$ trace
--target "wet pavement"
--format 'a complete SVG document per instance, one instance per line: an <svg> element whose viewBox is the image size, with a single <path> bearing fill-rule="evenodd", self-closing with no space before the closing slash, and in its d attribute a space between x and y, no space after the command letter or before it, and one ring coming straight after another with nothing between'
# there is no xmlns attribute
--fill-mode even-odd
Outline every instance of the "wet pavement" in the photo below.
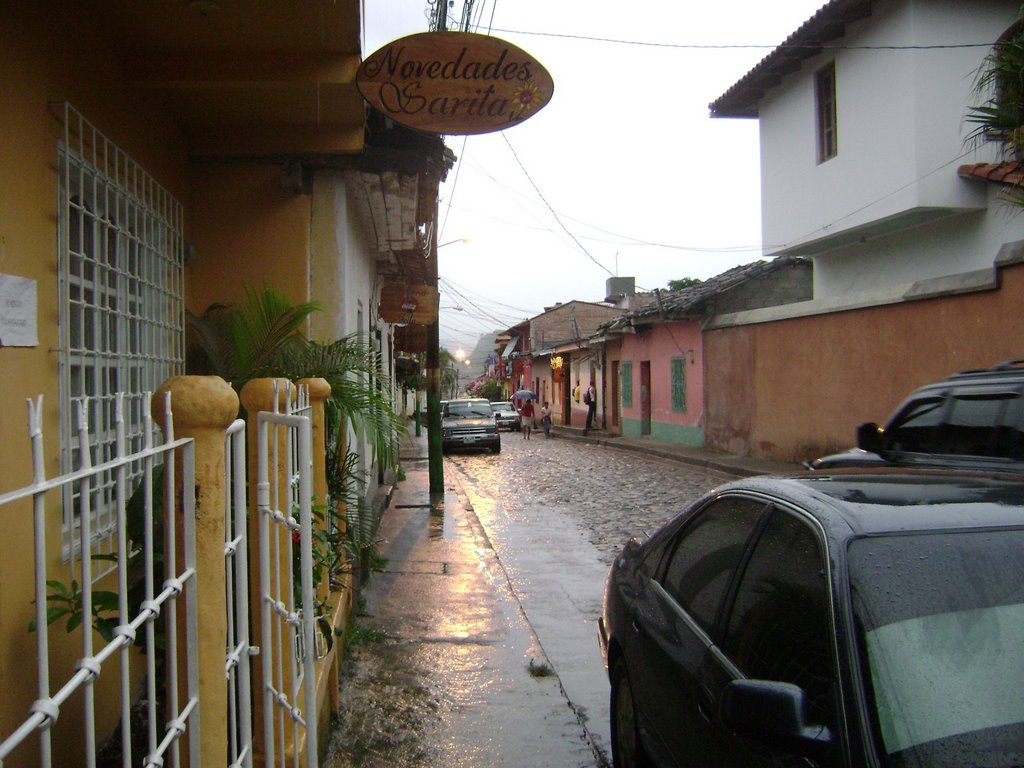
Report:
<svg viewBox="0 0 1024 768"><path fill-rule="evenodd" d="M653 531L696 497L730 478L700 456L667 459L647 444L623 451L597 435L584 440L503 433L502 454L462 454L446 457L444 502L430 503L425 437L405 439L402 454L405 473L383 518L380 535L387 564L362 590L364 609L356 619L356 636L366 640L350 644L341 686L342 713L326 766L432 766L565 768L609 765L608 684L597 644L597 623L608 566L631 534ZM747 465L733 474L759 472L764 468Z"/></svg>

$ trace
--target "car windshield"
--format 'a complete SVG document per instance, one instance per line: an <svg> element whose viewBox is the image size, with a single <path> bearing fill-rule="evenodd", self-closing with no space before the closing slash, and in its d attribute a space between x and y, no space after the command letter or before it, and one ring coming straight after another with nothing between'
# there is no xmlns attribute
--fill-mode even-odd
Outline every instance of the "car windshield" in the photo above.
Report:
<svg viewBox="0 0 1024 768"><path fill-rule="evenodd" d="M1024 762L1024 557L1024 529L883 536L855 540L849 547L850 586L866 692L883 764L897 767L1021 766Z"/></svg>
<svg viewBox="0 0 1024 768"><path fill-rule="evenodd" d="M512 404L508 402L500 402L498 403L494 403L493 406L494 411L501 412L516 412Z"/></svg>
<svg viewBox="0 0 1024 768"><path fill-rule="evenodd" d="M451 402L447 404L446 416L450 418L461 419L492 418L493 414L490 403L486 402Z"/></svg>

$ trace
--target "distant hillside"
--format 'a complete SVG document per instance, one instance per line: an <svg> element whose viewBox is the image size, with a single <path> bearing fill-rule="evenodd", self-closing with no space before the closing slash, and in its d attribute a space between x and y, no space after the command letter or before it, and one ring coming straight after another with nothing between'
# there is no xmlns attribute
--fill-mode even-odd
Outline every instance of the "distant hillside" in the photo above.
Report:
<svg viewBox="0 0 1024 768"><path fill-rule="evenodd" d="M474 375L483 371L485 367L488 356L495 354L496 342L496 335L502 331L500 329L481 336L472 350L469 355L472 370Z"/></svg>

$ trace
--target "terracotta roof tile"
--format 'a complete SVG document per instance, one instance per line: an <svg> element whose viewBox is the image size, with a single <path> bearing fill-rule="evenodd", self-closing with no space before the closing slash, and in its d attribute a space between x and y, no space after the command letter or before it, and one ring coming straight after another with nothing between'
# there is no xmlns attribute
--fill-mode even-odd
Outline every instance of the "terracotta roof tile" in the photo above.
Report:
<svg viewBox="0 0 1024 768"><path fill-rule="evenodd" d="M986 180L1015 186L1024 183L1024 163L1016 162L1008 162L1004 163L982 163L961 165L957 171L958 175L963 178L978 178Z"/></svg>

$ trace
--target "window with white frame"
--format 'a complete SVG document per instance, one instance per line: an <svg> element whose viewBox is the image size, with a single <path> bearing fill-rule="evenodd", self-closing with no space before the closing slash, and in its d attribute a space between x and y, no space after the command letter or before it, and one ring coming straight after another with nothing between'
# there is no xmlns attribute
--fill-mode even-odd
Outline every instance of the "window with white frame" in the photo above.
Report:
<svg viewBox="0 0 1024 768"><path fill-rule="evenodd" d="M822 163L836 156L838 151L837 134L836 71L834 61L815 72L815 95L817 119L817 140L818 162Z"/></svg>
<svg viewBox="0 0 1024 768"><path fill-rule="evenodd" d="M60 395L63 471L75 471L85 464L78 438L80 404L84 404L90 431L89 460L94 467L115 457L115 399L123 394L128 453L142 449L145 397L170 376L184 372L184 336L182 208L179 203L133 160L92 126L69 105L64 105L65 135L58 147L58 258L60 359ZM108 472L94 479L90 500L93 554L111 552L116 523L113 474ZM66 499L63 525L65 551L68 555L77 548L82 501L77 490ZM132 467L129 480L141 475L142 466Z"/></svg>

